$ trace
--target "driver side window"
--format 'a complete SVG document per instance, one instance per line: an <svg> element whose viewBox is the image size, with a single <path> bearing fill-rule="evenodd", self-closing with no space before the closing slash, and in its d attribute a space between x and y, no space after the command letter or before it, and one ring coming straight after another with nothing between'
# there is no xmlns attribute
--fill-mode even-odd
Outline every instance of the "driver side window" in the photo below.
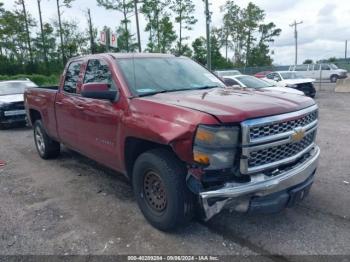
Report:
<svg viewBox="0 0 350 262"><path fill-rule="evenodd" d="M274 79L274 75L272 72L270 75L269 73L266 77L269 79L273 80Z"/></svg>
<svg viewBox="0 0 350 262"><path fill-rule="evenodd" d="M84 79L84 84L87 83L104 83L109 85L109 89L112 90L117 90L116 85L113 79L112 78L112 74L107 63L105 61L98 59L91 59L93 60L89 60L86 70L85 76Z"/></svg>

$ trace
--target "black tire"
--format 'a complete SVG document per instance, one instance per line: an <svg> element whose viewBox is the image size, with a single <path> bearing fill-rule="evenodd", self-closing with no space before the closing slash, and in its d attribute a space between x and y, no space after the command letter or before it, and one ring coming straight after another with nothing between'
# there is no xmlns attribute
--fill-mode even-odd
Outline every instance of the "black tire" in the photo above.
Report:
<svg viewBox="0 0 350 262"><path fill-rule="evenodd" d="M60 153L60 143L57 142L51 139L47 134L41 120L36 120L33 127L34 129L34 140L37 151L41 158L46 159L56 158Z"/></svg>
<svg viewBox="0 0 350 262"><path fill-rule="evenodd" d="M187 223L193 218L194 212L194 196L187 187L186 182L186 167L173 153L165 149L155 149L144 153L139 156L136 161L133 170L133 175L132 180L134 193L138 204L143 214L150 224L159 230L166 231L172 230ZM152 180L149 182L148 178L151 174L159 180L158 189L153 189L155 183L151 184ZM154 190L160 191L161 197L149 195L149 191L153 191L153 195L155 195Z"/></svg>
<svg viewBox="0 0 350 262"><path fill-rule="evenodd" d="M332 75L330 78L331 83L336 83L337 82L338 76L336 75Z"/></svg>

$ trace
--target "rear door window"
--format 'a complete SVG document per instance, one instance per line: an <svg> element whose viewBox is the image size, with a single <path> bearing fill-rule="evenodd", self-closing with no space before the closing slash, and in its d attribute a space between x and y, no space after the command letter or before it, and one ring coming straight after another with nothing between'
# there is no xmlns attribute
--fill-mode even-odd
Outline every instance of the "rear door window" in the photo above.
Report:
<svg viewBox="0 0 350 262"><path fill-rule="evenodd" d="M330 66L326 64L322 64L321 66L321 70L330 70Z"/></svg>
<svg viewBox="0 0 350 262"><path fill-rule="evenodd" d="M298 65L295 67L295 71L307 71L308 69L308 65Z"/></svg>
<svg viewBox="0 0 350 262"><path fill-rule="evenodd" d="M81 61L77 61L70 63L70 64L66 72L66 74L63 88L65 92L70 93L76 93L77 83L79 79L79 76L82 63Z"/></svg>
<svg viewBox="0 0 350 262"><path fill-rule="evenodd" d="M116 90L116 86L112 78L112 74L107 63L103 60L99 59L91 59L93 60L89 60L86 70L85 76L84 79L84 83L104 83L109 85L110 90Z"/></svg>

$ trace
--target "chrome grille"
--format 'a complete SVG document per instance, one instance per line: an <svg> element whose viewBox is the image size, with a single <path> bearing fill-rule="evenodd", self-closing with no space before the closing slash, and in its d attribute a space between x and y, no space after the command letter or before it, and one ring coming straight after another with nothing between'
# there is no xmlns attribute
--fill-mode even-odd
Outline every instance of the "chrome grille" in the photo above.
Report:
<svg viewBox="0 0 350 262"><path fill-rule="evenodd" d="M249 157L248 162L249 167L255 167L275 162L294 156L308 147L313 143L316 132L317 131L313 131L305 136L300 142L294 143L289 143L267 148L262 150L254 151L251 152Z"/></svg>
<svg viewBox="0 0 350 262"><path fill-rule="evenodd" d="M270 124L259 126L254 127L250 129L250 133L249 133L251 141L252 140L257 139L286 132L293 130L294 128L301 127L305 126L317 120L318 114L317 110L314 111L306 115L301 118Z"/></svg>
<svg viewBox="0 0 350 262"><path fill-rule="evenodd" d="M245 121L241 123L242 131L242 155L240 163L240 169L242 174L249 174L278 168L278 166L294 162L312 149L315 145L314 143L317 131L318 119L318 107L315 105L308 108L298 111L290 113L268 117L254 119Z"/></svg>

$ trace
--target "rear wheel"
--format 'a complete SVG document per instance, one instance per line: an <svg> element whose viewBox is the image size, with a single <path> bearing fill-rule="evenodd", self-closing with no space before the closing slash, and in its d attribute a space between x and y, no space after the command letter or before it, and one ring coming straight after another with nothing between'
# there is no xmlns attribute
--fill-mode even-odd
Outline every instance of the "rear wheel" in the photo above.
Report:
<svg viewBox="0 0 350 262"><path fill-rule="evenodd" d="M47 134L44 128L41 120L37 120L34 124L34 139L37 150L41 158L46 159L54 158L58 156L60 153L60 143L57 142L51 139Z"/></svg>
<svg viewBox="0 0 350 262"><path fill-rule="evenodd" d="M186 173L186 169L183 163L174 156L169 150L163 149L155 149L142 154L137 158L133 171L133 188L139 206L146 219L155 227L161 230L167 231L185 224L193 217L194 201L194 197L187 187L185 181Z"/></svg>

